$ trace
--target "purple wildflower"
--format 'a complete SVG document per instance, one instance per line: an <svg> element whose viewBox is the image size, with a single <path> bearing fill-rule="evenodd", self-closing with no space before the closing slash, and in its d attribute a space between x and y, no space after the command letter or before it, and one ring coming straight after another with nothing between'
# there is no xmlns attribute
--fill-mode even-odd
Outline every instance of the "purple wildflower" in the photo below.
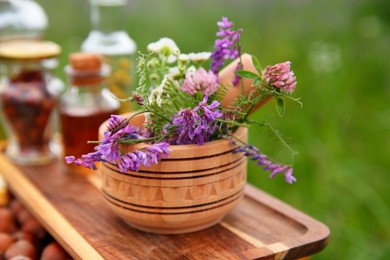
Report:
<svg viewBox="0 0 390 260"><path fill-rule="evenodd" d="M67 156L64 158L67 164L71 164L72 163L76 160L75 156Z"/></svg>
<svg viewBox="0 0 390 260"><path fill-rule="evenodd" d="M102 160L105 160L109 162L114 162L119 159L121 155L119 149L118 143L119 137L120 135L116 133L116 134L112 135L111 136L109 132L105 132L102 141L103 142L94 149L99 150L102 156Z"/></svg>
<svg viewBox="0 0 390 260"><path fill-rule="evenodd" d="M144 98L142 96L137 93L136 92L133 96L133 99L138 105L143 106L144 102Z"/></svg>
<svg viewBox="0 0 390 260"><path fill-rule="evenodd" d="M182 87L181 86L182 91L183 91L191 95L192 95L198 92L202 92L205 95L210 96L216 91L218 84L217 82L218 80L217 76L211 71L207 72L204 68L200 68L200 69L194 72L190 71L191 72L187 72L185 80Z"/></svg>
<svg viewBox="0 0 390 260"><path fill-rule="evenodd" d="M176 126L175 130L178 135L176 139L170 140L171 143L182 144L196 144L200 145L211 140L211 135L215 133L216 127L216 119L222 117L222 112L216 108L221 104L215 100L209 105L207 105L208 96L205 96L203 100L193 109L187 108L183 109L173 116L172 124L168 125L165 127Z"/></svg>
<svg viewBox="0 0 390 260"><path fill-rule="evenodd" d="M123 155L119 149L120 140L137 139L141 138L140 130L129 124L122 125L125 120L123 117L113 115L109 120L108 127L108 131L105 132L101 143L95 147L95 151L84 155L77 159L73 156L69 156L65 157L66 163L70 164L72 163L96 170L97 168L94 162L109 162L115 164L121 172L132 171L138 171L141 165L147 166L148 167L154 163L158 163L163 157L167 157L169 149L168 144L164 142L152 145L147 147L142 150L138 150L124 154ZM109 132L114 130L116 132Z"/></svg>
<svg viewBox="0 0 390 260"><path fill-rule="evenodd" d="M138 171L141 165L148 167L153 164L157 164L164 157L168 157L169 147L169 143L163 142L146 147L144 151L138 150L131 152L125 154L120 157L116 164L118 168L121 172L134 171Z"/></svg>
<svg viewBox="0 0 390 260"><path fill-rule="evenodd" d="M125 118L120 116L112 116L109 120L107 130L110 130L112 126L117 126L114 128L117 132L105 132L102 139L102 143L95 148L95 149L101 153L102 160L114 163L120 159L121 155L119 148L119 141L127 139L137 139L140 137L139 132L140 130L129 124L122 125L124 121L125 123Z"/></svg>
<svg viewBox="0 0 390 260"><path fill-rule="evenodd" d="M120 130L116 128L119 128L121 125L122 127L123 122L127 119L119 115L111 115L110 119L108 120L108 124L107 131L111 132L115 130Z"/></svg>
<svg viewBox="0 0 390 260"><path fill-rule="evenodd" d="M74 164L79 166L83 166L86 168L96 170L97 168L95 162L97 162L102 161L100 152L96 151L97 152L92 152L85 155L82 155L82 157L77 159L73 156L66 156L65 159L66 163L69 164L74 163Z"/></svg>
<svg viewBox="0 0 390 260"><path fill-rule="evenodd" d="M196 123L201 121L201 117L195 112L191 109L190 108L186 108L181 110L173 116L173 118L172 122L174 126L177 126L176 132L180 133L179 134L178 138L174 139L174 143L179 144L190 144L194 142L192 141L197 141L195 137L195 132L194 132L196 125ZM169 127L170 125L166 126Z"/></svg>
<svg viewBox="0 0 390 260"><path fill-rule="evenodd" d="M238 84L238 83L240 79L240 78L236 73L232 83L234 87L235 86ZM243 69L243 66L241 62L238 62L236 67L234 71L240 70Z"/></svg>
<svg viewBox="0 0 390 260"><path fill-rule="evenodd" d="M265 82L272 87L291 93L293 92L297 84L295 74L294 76L294 72L290 69L291 63L290 61L286 61L286 62L276 64L276 65L271 66L267 66L264 70L262 74L262 76Z"/></svg>
<svg viewBox="0 0 390 260"><path fill-rule="evenodd" d="M73 156L68 156L64 158L67 164L73 163L79 166L83 166L87 168L91 168L95 170L97 169L95 162L103 161L103 162L107 161L113 163L120 159L121 155L119 150L118 141L119 136L117 133L111 136L109 132L105 132L102 141L99 145L95 147L95 152L88 153L81 156L82 157L77 159Z"/></svg>
<svg viewBox="0 0 390 260"><path fill-rule="evenodd" d="M216 36L221 38L215 41L214 47L215 49L211 56L213 60L211 64L211 69L216 75L227 59L235 59L240 56L241 48L238 44L239 38L240 40L240 35L243 30L239 28L237 31L231 30L234 24L227 19L226 17L222 17L221 21L217 23L219 30L216 34ZM237 74L233 82L236 85L238 82L239 78ZM240 69L238 66L235 70Z"/></svg>
<svg viewBox="0 0 390 260"><path fill-rule="evenodd" d="M283 173L285 178L286 182L291 184L296 181L296 178L292 175L293 173L293 168L290 166L284 165L280 165L272 162L266 155L261 153L257 148L251 145L244 145L236 148L233 152L236 153L242 153L246 156L252 158L249 158L253 161L257 161L257 165L260 166L264 166L263 170L266 170L271 171L270 178L272 178L279 173Z"/></svg>

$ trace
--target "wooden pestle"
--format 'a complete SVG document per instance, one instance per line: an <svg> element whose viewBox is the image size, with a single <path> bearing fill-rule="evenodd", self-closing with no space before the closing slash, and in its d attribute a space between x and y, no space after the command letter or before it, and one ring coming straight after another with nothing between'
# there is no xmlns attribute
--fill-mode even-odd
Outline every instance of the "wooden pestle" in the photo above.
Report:
<svg viewBox="0 0 390 260"><path fill-rule="evenodd" d="M248 96L251 91L255 90L255 87L252 87L253 79L245 78L241 78L238 84L235 86L231 85L235 76L234 71L239 61L238 57L237 59L232 62L227 66L219 72L220 85L226 85L228 89L226 96L222 99L221 104L222 107L227 108L233 103L238 96L242 95L242 83L244 87L243 96ZM241 57L243 68L241 69L245 70L250 71L257 74L258 73L252 62L252 56L248 54L244 53ZM272 97L267 97L261 101L252 109L251 113L255 112L257 109L269 101Z"/></svg>

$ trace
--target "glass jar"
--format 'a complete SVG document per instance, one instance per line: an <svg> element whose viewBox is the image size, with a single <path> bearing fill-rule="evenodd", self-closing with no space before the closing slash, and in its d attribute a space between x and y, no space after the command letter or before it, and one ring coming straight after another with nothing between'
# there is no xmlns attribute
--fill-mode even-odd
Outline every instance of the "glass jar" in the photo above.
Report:
<svg viewBox="0 0 390 260"><path fill-rule="evenodd" d="M60 150L58 144L53 137L55 129L55 122L56 118L55 113L58 102L58 80L52 74L55 61L61 50L59 46L53 42L25 40L19 40L17 41L4 41L0 46L0 61L5 69L5 75L1 78L0 85L0 104L2 120L5 128L8 141L6 149L6 154L10 159L16 163L24 165L39 164L44 164L55 158Z"/></svg>
<svg viewBox="0 0 390 260"><path fill-rule="evenodd" d="M94 151L94 145L86 143L89 141L98 141L98 132L99 126L113 114L117 114L120 106L119 102L115 99L113 94L107 89L105 81L110 72L109 66L103 63L100 55L88 53L75 53L70 55L70 65L65 67L65 71L68 75L69 85L67 92L62 97L60 103L60 114L64 152L65 157L71 155L78 158L82 155ZM76 167L77 171L82 171L80 167Z"/></svg>
<svg viewBox="0 0 390 260"><path fill-rule="evenodd" d="M29 38L33 39L41 39L44 31L47 27L48 23L47 15L41 6L36 2L32 0L0 0L0 40L13 39Z"/></svg>
<svg viewBox="0 0 390 260"><path fill-rule="evenodd" d="M123 28L123 20L126 19L125 14L128 0L90 0L92 30L90 31L88 36L83 43L81 47L82 51L100 54L105 58L105 62L110 65L112 70L107 80L107 84L110 91L115 94L118 98L123 99L127 98L131 93L134 81L135 67L136 45L134 41ZM131 102L121 102L120 113L131 111Z"/></svg>

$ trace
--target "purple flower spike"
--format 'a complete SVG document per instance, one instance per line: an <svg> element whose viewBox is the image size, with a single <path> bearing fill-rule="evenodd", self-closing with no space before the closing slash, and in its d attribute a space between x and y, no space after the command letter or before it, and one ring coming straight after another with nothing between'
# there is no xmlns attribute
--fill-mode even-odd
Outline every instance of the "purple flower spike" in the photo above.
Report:
<svg viewBox="0 0 390 260"><path fill-rule="evenodd" d="M74 162L76 158L73 156L66 156L65 159L66 163L69 164L73 163Z"/></svg>
<svg viewBox="0 0 390 260"><path fill-rule="evenodd" d="M290 67L292 62L288 61L286 62L281 63L271 66L267 66L264 70L262 76L265 82L270 86L274 88L279 89L286 92L292 93L297 85L296 78L293 71L292 71Z"/></svg>
<svg viewBox="0 0 390 260"><path fill-rule="evenodd" d="M284 173L285 179L285 181L291 184L294 182L296 182L296 178L292 175L293 173L293 168L289 167Z"/></svg>
<svg viewBox="0 0 390 260"><path fill-rule="evenodd" d="M112 132L110 131L117 130L117 129L126 119L124 117L117 115L111 115L110 119L108 120L108 124L107 131Z"/></svg>
<svg viewBox="0 0 390 260"><path fill-rule="evenodd" d="M95 164L95 162L102 161L101 154L101 153L97 151L97 152L88 153L88 154L82 156L81 158L77 159L73 156L66 156L65 159L66 163L69 164L73 163L76 165L81 166L81 165L85 167L86 168L96 170L97 168Z"/></svg>
<svg viewBox="0 0 390 260"><path fill-rule="evenodd" d="M289 166L276 164L271 162L266 155L261 153L258 148L255 147L251 145L247 145L243 146L240 146L233 150L233 153L242 153L253 161L257 161L257 165L259 166L263 166L263 170L266 171L271 171L270 178L274 178L278 173L283 173L285 178L285 181L290 184L294 182L296 182L296 178L292 175L293 173L293 168Z"/></svg>
<svg viewBox="0 0 390 260"><path fill-rule="evenodd" d="M73 156L69 156L65 157L65 161L69 164L72 163L96 170L97 168L94 162L108 162L122 166L123 165L127 165L128 161L126 158L122 158L123 156L119 149L119 140L138 139L140 130L131 125L127 124L121 125L126 119L120 116L112 115L109 120L108 131L105 132L102 141L99 145L95 147L95 152L89 153L81 156L81 158L77 159ZM117 131L113 133L109 132L114 130ZM131 168L129 165L128 167L123 169Z"/></svg>
<svg viewBox="0 0 390 260"><path fill-rule="evenodd" d="M171 126L176 126L175 130L177 134L176 138L171 139L169 143L180 144L196 144L200 145L211 140L211 135L215 132L216 126L216 119L220 118L223 114L218 108L220 104L219 102L214 100L210 105L207 105L208 96L205 96L203 100L193 109L187 108L181 110L173 116L172 124L169 124L165 127L167 128Z"/></svg>
<svg viewBox="0 0 390 260"><path fill-rule="evenodd" d="M229 59L235 59L239 57L241 52L241 48L238 44L240 38L240 34L244 30L240 29L236 31L232 30L234 24L225 17L223 17L221 21L216 24L219 26L219 30L216 35L216 36L221 38L215 41L214 47L215 49L211 56L213 60L211 64L211 70L216 74L218 74L219 70L224 64L225 61ZM233 82L235 86L238 82L239 78L240 77L236 76ZM240 65L234 70L241 69L241 65Z"/></svg>
<svg viewBox="0 0 390 260"><path fill-rule="evenodd" d="M217 25L221 28L226 28L226 29L231 27L233 26L233 22L230 22L227 17L222 17L222 20L218 22L217 21Z"/></svg>
<svg viewBox="0 0 390 260"><path fill-rule="evenodd" d="M169 151L169 145L165 142L152 145L145 148L145 151L135 150L137 151L127 153L123 155L119 159L116 164L118 168L121 172L134 171L138 171L141 166L149 167L153 164L157 164L163 158L167 157Z"/></svg>
<svg viewBox="0 0 390 260"><path fill-rule="evenodd" d="M133 99L138 105L143 106L144 104L144 98L137 93L133 95Z"/></svg>

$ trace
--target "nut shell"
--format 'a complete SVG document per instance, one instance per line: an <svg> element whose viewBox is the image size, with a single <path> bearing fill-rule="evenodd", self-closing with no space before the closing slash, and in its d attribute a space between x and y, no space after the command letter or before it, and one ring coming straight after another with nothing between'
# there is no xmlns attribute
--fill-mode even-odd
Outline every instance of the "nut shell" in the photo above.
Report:
<svg viewBox="0 0 390 260"><path fill-rule="evenodd" d="M19 240L11 245L7 250L5 253L5 258L8 259L13 258L11 257L22 256L27 257L32 259L36 259L37 255L37 252L33 245L28 241L26 240Z"/></svg>
<svg viewBox="0 0 390 260"><path fill-rule="evenodd" d="M12 233L16 231L15 219L14 218L10 210L6 208L0 208L0 232L3 232L11 234Z"/></svg>
<svg viewBox="0 0 390 260"><path fill-rule="evenodd" d="M36 219L32 218L28 219L22 226L22 231L26 233L32 233L35 237L39 239L43 239L46 235L46 231L43 227Z"/></svg>
<svg viewBox="0 0 390 260"><path fill-rule="evenodd" d="M63 248L56 242L53 242L51 243L45 247L43 251L40 259L43 260L60 260L71 259L71 258Z"/></svg>
<svg viewBox="0 0 390 260"><path fill-rule="evenodd" d="M11 245L14 241L14 240L10 234L6 233L0 233L0 259L3 253L4 254L6 251Z"/></svg>

